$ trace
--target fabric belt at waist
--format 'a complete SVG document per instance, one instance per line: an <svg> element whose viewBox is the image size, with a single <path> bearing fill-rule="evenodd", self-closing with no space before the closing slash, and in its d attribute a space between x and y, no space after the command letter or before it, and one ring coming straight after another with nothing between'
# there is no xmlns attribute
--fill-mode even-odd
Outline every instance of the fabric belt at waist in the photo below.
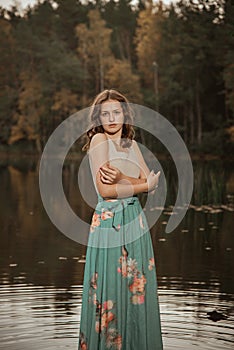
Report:
<svg viewBox="0 0 234 350"><path fill-rule="evenodd" d="M139 202L139 200L137 196L128 197L115 200L116 199L110 200L106 200L104 199L100 196L98 196L98 202L96 206L96 210L102 212L103 210L107 210L112 212L113 213L112 220L112 225L115 229L119 230L123 215L123 210L129 205L133 205L138 202Z"/></svg>

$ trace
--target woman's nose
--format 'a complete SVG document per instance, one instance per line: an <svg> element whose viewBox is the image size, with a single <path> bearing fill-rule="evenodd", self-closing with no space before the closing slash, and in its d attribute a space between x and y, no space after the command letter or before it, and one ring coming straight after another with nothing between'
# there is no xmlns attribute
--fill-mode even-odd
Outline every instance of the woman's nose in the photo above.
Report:
<svg viewBox="0 0 234 350"><path fill-rule="evenodd" d="M109 115L109 121L112 122L116 119L115 118L113 114L113 113L110 112Z"/></svg>

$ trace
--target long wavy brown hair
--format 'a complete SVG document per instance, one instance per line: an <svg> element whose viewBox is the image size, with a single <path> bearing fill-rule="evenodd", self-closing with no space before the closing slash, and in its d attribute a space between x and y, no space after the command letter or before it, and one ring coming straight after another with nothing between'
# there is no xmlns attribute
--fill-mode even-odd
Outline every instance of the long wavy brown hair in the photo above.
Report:
<svg viewBox="0 0 234 350"><path fill-rule="evenodd" d="M121 141L121 146L125 148L130 147L135 134L133 126L132 127L133 121L133 112L126 97L116 90L112 89L108 90L106 89L97 95L94 100L91 106L89 117L91 121L91 125L87 132L86 131L87 142L82 149L84 152L89 150L91 140L94 135L98 133L104 133L104 129L101 123L100 117L101 109L101 104L108 100L115 100L120 102L123 111L124 117L124 122L122 130Z"/></svg>

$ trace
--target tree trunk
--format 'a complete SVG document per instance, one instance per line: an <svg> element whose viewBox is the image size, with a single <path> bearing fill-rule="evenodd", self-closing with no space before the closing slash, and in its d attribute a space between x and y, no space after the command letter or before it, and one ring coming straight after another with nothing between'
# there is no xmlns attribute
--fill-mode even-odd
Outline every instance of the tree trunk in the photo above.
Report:
<svg viewBox="0 0 234 350"><path fill-rule="evenodd" d="M187 119L188 118L187 111L187 107L185 104L183 111L183 115L184 119L183 117L184 121L183 119L184 129L184 142L187 143L188 139L188 134Z"/></svg>
<svg viewBox="0 0 234 350"><path fill-rule="evenodd" d="M179 106L176 106L175 111L175 127L177 128L179 124Z"/></svg>
<svg viewBox="0 0 234 350"><path fill-rule="evenodd" d="M123 59L124 61L125 57L123 47L122 42L121 44L120 36L117 28L116 30L116 37L119 49L119 51L121 59Z"/></svg>
<svg viewBox="0 0 234 350"><path fill-rule="evenodd" d="M86 87L87 83L87 79L86 75L87 71L87 61L85 58L83 66L84 67L84 71L83 86L82 101L82 107L83 109L86 105L86 103L87 97L86 99L87 93L87 89Z"/></svg>
<svg viewBox="0 0 234 350"><path fill-rule="evenodd" d="M100 82L100 91L103 91L104 89L104 72L103 61L102 54L100 51L99 56L99 66Z"/></svg>
<svg viewBox="0 0 234 350"><path fill-rule="evenodd" d="M39 135L36 139L36 148L39 154L43 153L42 152L42 149Z"/></svg>
<svg viewBox="0 0 234 350"><path fill-rule="evenodd" d="M190 123L190 144L194 144L194 115L193 106L191 102L190 107L189 115Z"/></svg>
<svg viewBox="0 0 234 350"><path fill-rule="evenodd" d="M199 89L200 89L199 83L199 79L197 77L196 82L195 94L196 96L196 110L198 123L197 126L197 139L198 145L201 145L202 137L202 119L201 110L200 97L200 93Z"/></svg>

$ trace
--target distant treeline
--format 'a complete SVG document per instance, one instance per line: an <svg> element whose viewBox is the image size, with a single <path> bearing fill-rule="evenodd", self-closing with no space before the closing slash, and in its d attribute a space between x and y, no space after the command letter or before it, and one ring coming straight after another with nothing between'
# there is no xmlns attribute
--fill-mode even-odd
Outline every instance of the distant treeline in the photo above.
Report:
<svg viewBox="0 0 234 350"><path fill-rule="evenodd" d="M49 136L58 124L76 111L89 106L95 95L105 88L116 88L126 95L131 102L141 104L157 110L175 126L191 151L225 154L234 151L234 8L232 0L225 1L183 0L167 6L162 1L98 0L93 1L77 0L47 0L27 8L22 14L16 6L8 10L0 8L0 144L1 150L11 149L23 142L34 145L35 149L41 152Z"/></svg>

